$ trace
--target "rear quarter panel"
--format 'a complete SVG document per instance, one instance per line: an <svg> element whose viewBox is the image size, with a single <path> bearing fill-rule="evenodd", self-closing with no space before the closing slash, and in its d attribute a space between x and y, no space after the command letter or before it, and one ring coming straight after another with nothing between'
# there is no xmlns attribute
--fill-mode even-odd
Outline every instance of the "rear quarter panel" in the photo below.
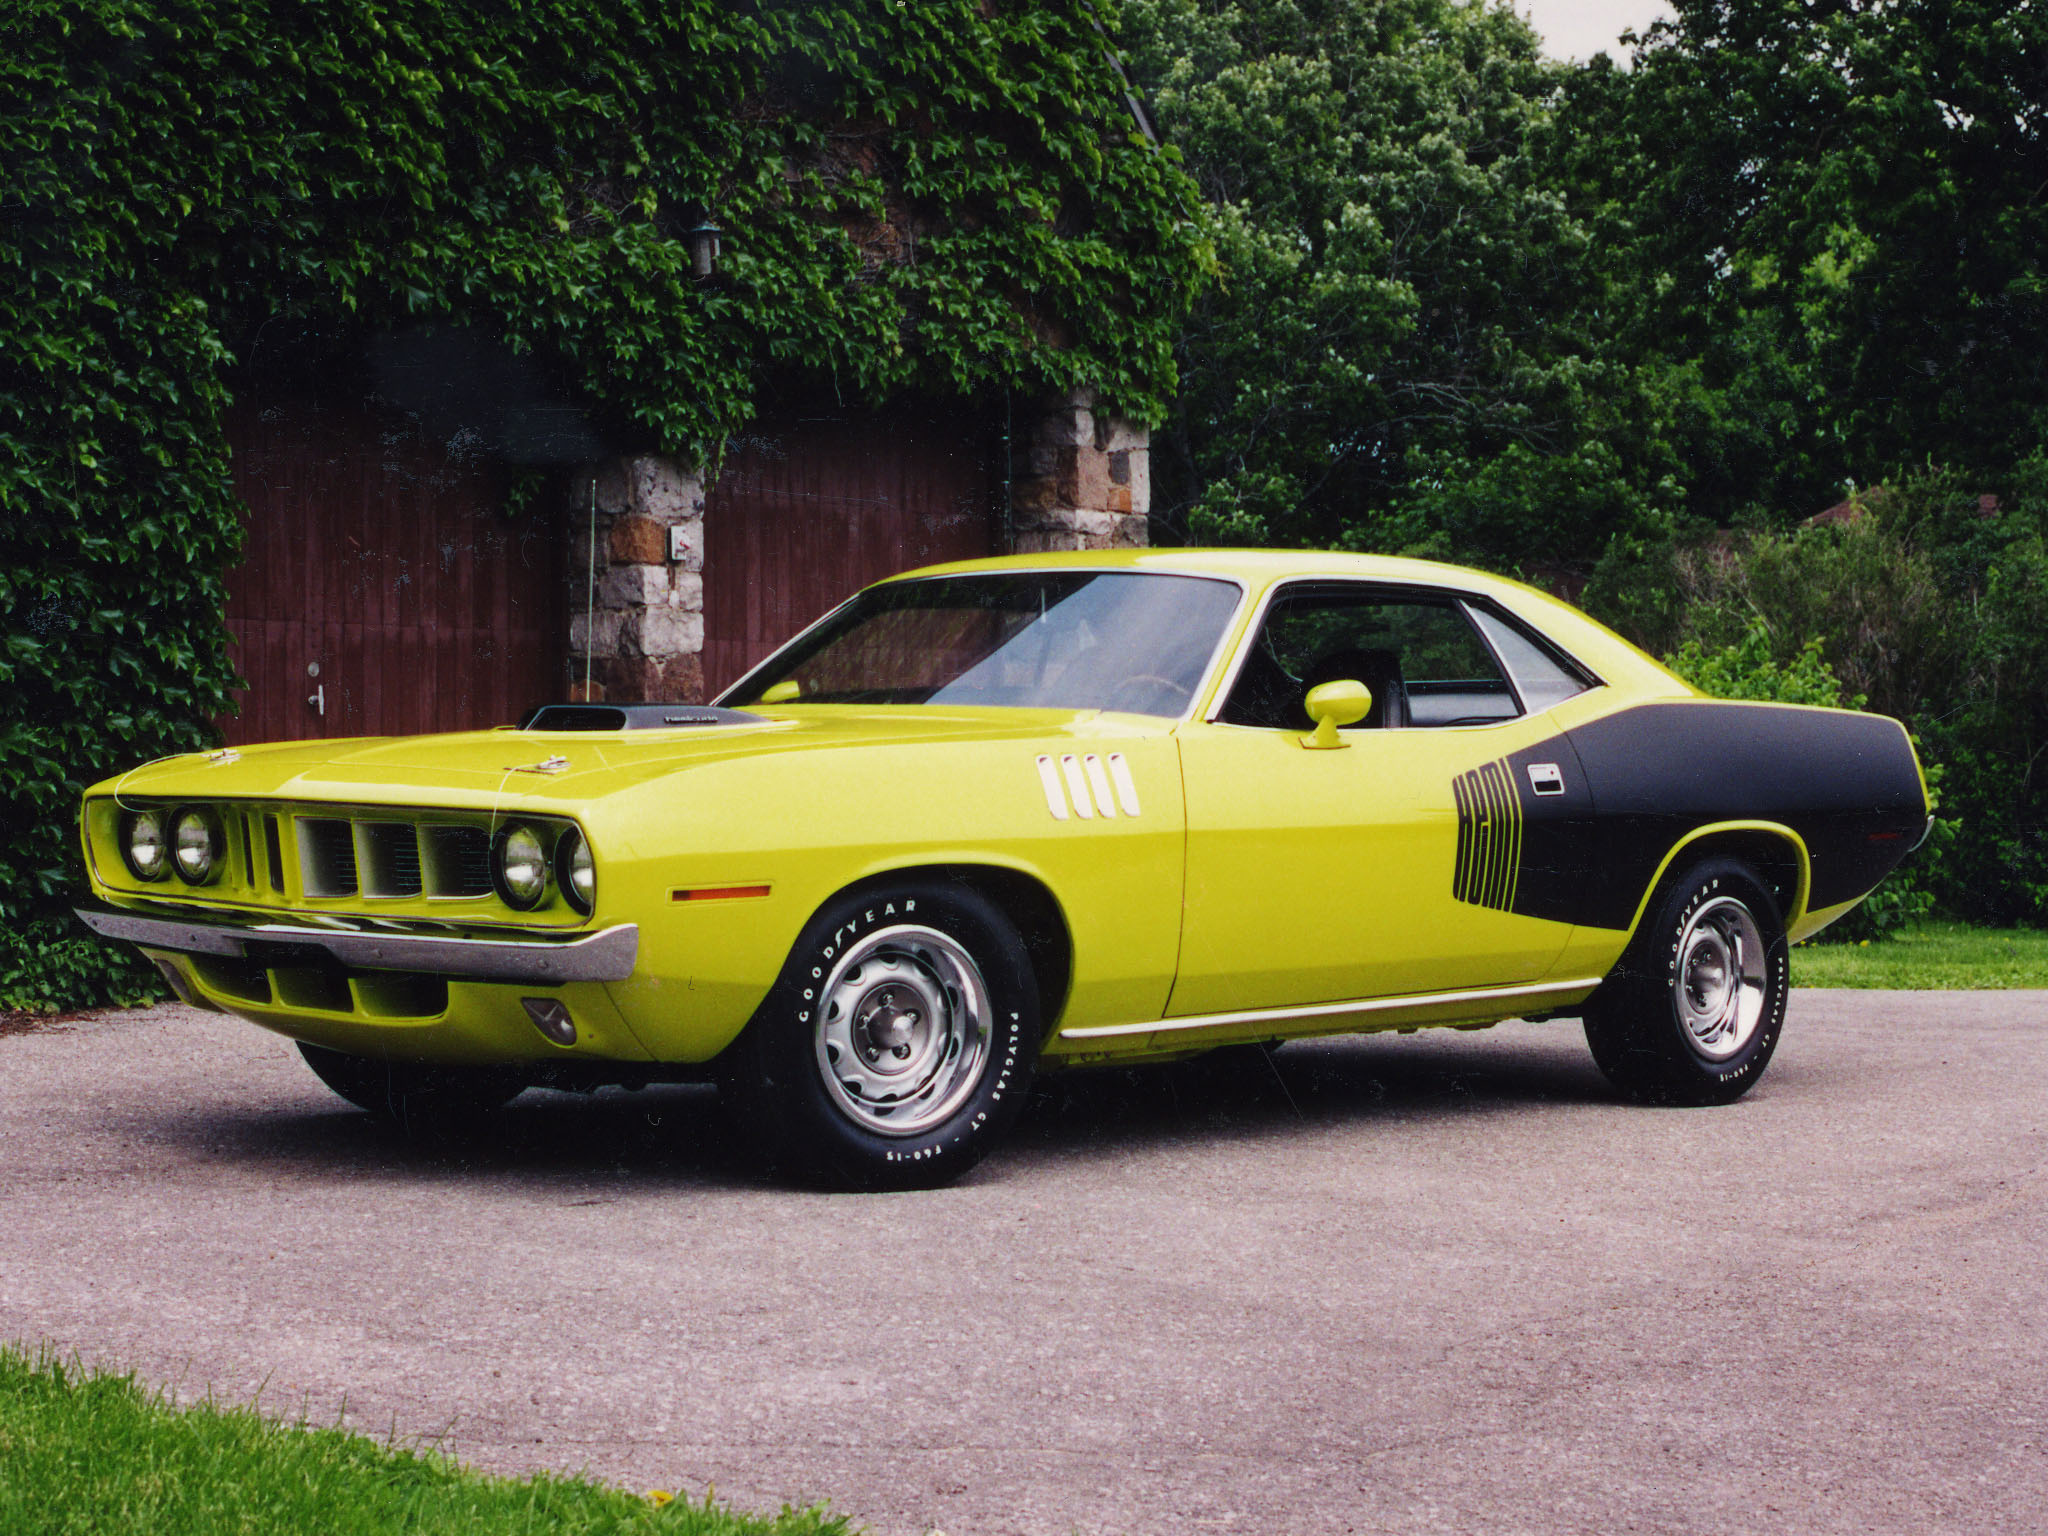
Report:
<svg viewBox="0 0 2048 1536"><path fill-rule="evenodd" d="M1794 940L1817 931L1869 893L1903 858L1925 830L1928 807L1919 765L1903 726L1887 717L1789 705L1741 703L1699 698L1640 701L1573 720L1566 734L1587 789L1582 811L1569 830L1576 876L1568 882L1533 882L1524 889L1549 892L1547 915L1578 924L1561 965L1604 970L1618 957L1661 876L1706 835L1737 833L1770 835L1806 866L1802 892L1783 915Z"/></svg>

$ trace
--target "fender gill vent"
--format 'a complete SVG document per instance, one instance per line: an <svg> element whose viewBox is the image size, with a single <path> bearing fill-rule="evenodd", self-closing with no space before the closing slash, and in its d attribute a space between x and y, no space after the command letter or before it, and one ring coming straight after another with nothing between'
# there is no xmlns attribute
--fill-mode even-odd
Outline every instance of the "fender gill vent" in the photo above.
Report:
<svg viewBox="0 0 2048 1536"><path fill-rule="evenodd" d="M1124 753L1112 752L1104 756L1093 753L1036 756L1035 765L1049 813L1056 820L1113 820L1119 816L1137 817L1141 809L1134 778Z"/></svg>
<svg viewBox="0 0 2048 1536"><path fill-rule="evenodd" d="M1521 850L1522 816L1514 784L1505 762L1493 762L1459 776L1453 783L1459 830L1453 878L1453 897L1465 903L1506 911L1513 907Z"/></svg>

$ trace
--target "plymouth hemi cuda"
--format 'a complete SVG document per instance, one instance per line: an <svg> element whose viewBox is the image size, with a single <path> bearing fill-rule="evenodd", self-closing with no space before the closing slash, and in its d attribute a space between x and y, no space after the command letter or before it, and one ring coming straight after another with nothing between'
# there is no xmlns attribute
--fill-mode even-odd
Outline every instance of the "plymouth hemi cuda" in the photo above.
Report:
<svg viewBox="0 0 2048 1536"><path fill-rule="evenodd" d="M581 703L542 706L518 726L459 734L244 747L153 762L88 790L81 815L96 931L139 944L183 999L284 1033L343 1098L400 1119L500 1105L524 1088L714 1079L740 1126L797 1176L857 1188L925 1186L956 1178L1005 1133L1037 1073L1315 1034L1574 1015L1616 1089L1649 1103L1724 1104L1758 1081L1780 1037L1789 949L1859 903L1926 833L1930 805L1911 741L1897 721L1862 713L1710 700L1580 612L1523 585L1450 566L1386 558L1243 552L1140 551L995 559L917 571L859 592L707 705Z"/></svg>

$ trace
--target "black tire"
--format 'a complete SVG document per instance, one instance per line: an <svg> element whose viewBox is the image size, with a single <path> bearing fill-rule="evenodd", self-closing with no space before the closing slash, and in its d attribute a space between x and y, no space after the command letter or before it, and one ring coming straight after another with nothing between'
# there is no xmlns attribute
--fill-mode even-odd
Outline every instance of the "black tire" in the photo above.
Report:
<svg viewBox="0 0 2048 1536"><path fill-rule="evenodd" d="M395 1122L409 1137L421 1138L473 1130L527 1086L519 1074L501 1069L392 1062L352 1055L299 1041L301 1057L326 1086L344 1100L372 1114Z"/></svg>
<svg viewBox="0 0 2048 1536"><path fill-rule="evenodd" d="M910 882L843 895L823 907L801 934L777 983L721 1065L720 1085L737 1127L781 1168L807 1181L840 1189L895 1190L941 1187L965 1173L1005 1135L1028 1096L1040 1039L1039 1001L1032 968L1014 927L997 907L970 888L952 883Z"/></svg>
<svg viewBox="0 0 2048 1536"><path fill-rule="evenodd" d="M1782 1032L1789 981L1788 948L1778 907L1768 888L1747 866L1730 858L1713 858L1691 865L1659 887L1622 959L1585 1006L1583 1021L1589 1046L1603 1074L1624 1094L1643 1103L1696 1106L1731 1103L1761 1078Z"/></svg>

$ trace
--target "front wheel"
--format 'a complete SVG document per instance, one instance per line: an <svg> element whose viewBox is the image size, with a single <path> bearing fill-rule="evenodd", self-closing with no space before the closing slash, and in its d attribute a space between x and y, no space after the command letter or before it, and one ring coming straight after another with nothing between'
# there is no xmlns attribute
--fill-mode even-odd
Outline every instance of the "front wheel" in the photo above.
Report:
<svg viewBox="0 0 2048 1536"><path fill-rule="evenodd" d="M1787 943L1776 903L1762 882L1742 862L1713 858L1691 866L1659 888L1624 956L1584 1009L1584 1025L1589 1045L1602 1073L1625 1094L1642 1102L1689 1105L1728 1104L1747 1092L1762 1075L1781 1035L1789 983Z"/></svg>
<svg viewBox="0 0 2048 1536"><path fill-rule="evenodd" d="M801 935L780 978L735 1048L721 1079L742 1127L791 1172L829 1186L867 1190L929 1188L952 1182L982 1157L1014 1121L1029 1088L1039 1039L1039 1005L1033 972L1017 932L998 908L967 886L908 883L840 897L822 909Z"/></svg>

